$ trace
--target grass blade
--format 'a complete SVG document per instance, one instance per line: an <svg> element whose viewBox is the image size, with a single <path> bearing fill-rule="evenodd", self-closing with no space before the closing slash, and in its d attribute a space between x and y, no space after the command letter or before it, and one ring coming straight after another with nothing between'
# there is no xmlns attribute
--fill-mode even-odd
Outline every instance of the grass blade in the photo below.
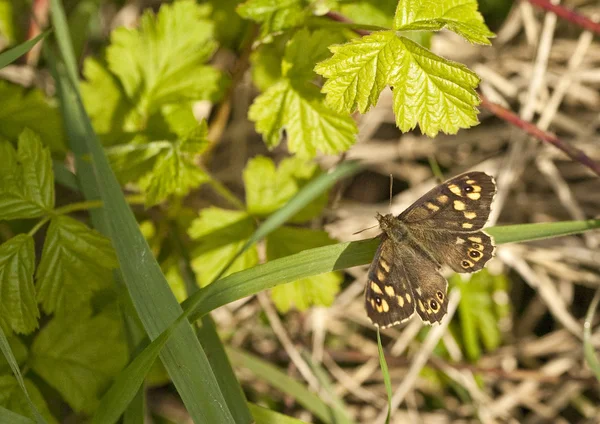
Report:
<svg viewBox="0 0 600 424"><path fill-rule="evenodd" d="M388 399L388 408L386 420L386 424L389 424L391 415L392 394L392 390L391 381L383 349L381 339L379 328L377 328L377 337L379 357L380 365L383 377L387 395Z"/></svg>
<svg viewBox="0 0 600 424"><path fill-rule="evenodd" d="M256 424L306 424L305 422L292 417L290 417L252 403L249 403L248 405Z"/></svg>
<svg viewBox="0 0 600 424"><path fill-rule="evenodd" d="M549 223L539 223L489 227L484 230L495 238L496 244L500 244L538 240L543 239L569 235L580 233L589 230L600 228L600 220L594 219L589 220L575 221L568 221Z"/></svg>
<svg viewBox="0 0 600 424"><path fill-rule="evenodd" d="M47 30L34 38L26 41L0 54L0 69L1 69L10 64L33 48L35 44L36 44L50 33L50 30Z"/></svg>
<svg viewBox="0 0 600 424"><path fill-rule="evenodd" d="M321 398L316 394L309 391L302 382L290 377L284 372L265 361L259 358L242 351L231 348L227 348L227 352L233 363L238 366L244 367L248 369L259 378L265 381L282 392L288 394L298 401L301 405L325 423L331 424L344 422L344 416L345 412L325 404Z"/></svg>
<svg viewBox="0 0 600 424"><path fill-rule="evenodd" d="M42 416L31 399L27 390L18 364L13 354L7 339L1 327L0 328L0 348L16 379L27 400L29 406L34 416L37 423L46 423L45 419ZM11 421L0 421L1 422L13 422ZM20 415L16 414L15 415L20 417Z"/></svg>
<svg viewBox="0 0 600 424"><path fill-rule="evenodd" d="M33 424L36 422L31 419L11 411L1 406L0 407L0 423L23 424ZM283 424L285 421L280 422ZM292 424L292 422L289 423Z"/></svg>

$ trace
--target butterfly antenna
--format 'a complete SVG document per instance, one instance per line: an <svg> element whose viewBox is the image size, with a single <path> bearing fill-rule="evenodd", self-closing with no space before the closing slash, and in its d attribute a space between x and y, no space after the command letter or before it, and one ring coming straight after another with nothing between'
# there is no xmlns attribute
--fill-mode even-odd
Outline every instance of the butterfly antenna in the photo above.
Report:
<svg viewBox="0 0 600 424"><path fill-rule="evenodd" d="M375 226L365 228L354 233L351 235L355 235L359 234L363 232L371 229L377 227L377 225L373 225Z"/></svg>

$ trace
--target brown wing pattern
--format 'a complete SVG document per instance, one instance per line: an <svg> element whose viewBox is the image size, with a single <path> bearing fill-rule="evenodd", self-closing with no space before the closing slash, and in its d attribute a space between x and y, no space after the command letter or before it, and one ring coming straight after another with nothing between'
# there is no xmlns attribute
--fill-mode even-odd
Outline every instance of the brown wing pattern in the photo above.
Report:
<svg viewBox="0 0 600 424"><path fill-rule="evenodd" d="M483 228L489 216L492 201L496 191L494 178L482 172L470 172L458 176L449 180L433 189L418 200L397 217L413 229L448 231L471 232Z"/></svg>

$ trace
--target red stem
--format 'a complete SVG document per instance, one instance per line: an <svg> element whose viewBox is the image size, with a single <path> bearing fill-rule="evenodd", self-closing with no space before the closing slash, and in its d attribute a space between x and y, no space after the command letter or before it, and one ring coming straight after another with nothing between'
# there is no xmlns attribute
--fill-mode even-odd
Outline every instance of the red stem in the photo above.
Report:
<svg viewBox="0 0 600 424"><path fill-rule="evenodd" d="M575 24L589 31L600 34L600 23L594 21L578 13L573 10L560 5L556 5L547 0L526 0L530 3L536 6L551 12L555 14L559 17L565 20Z"/></svg>
<svg viewBox="0 0 600 424"><path fill-rule="evenodd" d="M523 130L527 133L536 138L552 145L556 147L562 151L573 160L579 162L590 169L591 171L600 176L600 165L588 156L581 150L571 145L566 143L554 135L542 130L532 123L521 119L520 117L511 111L495 103L491 102L484 96L480 95L481 102L480 106L488 110L498 117Z"/></svg>

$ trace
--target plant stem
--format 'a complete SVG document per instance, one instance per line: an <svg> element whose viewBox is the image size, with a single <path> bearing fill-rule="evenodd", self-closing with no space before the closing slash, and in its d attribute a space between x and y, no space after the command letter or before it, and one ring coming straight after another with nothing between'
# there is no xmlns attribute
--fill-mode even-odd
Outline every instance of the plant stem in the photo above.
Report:
<svg viewBox="0 0 600 424"><path fill-rule="evenodd" d="M575 24L589 31L600 34L600 23L594 21L578 13L573 10L560 5L551 3L549 0L528 0L528 2L540 8L544 9L553 13L562 19Z"/></svg>

